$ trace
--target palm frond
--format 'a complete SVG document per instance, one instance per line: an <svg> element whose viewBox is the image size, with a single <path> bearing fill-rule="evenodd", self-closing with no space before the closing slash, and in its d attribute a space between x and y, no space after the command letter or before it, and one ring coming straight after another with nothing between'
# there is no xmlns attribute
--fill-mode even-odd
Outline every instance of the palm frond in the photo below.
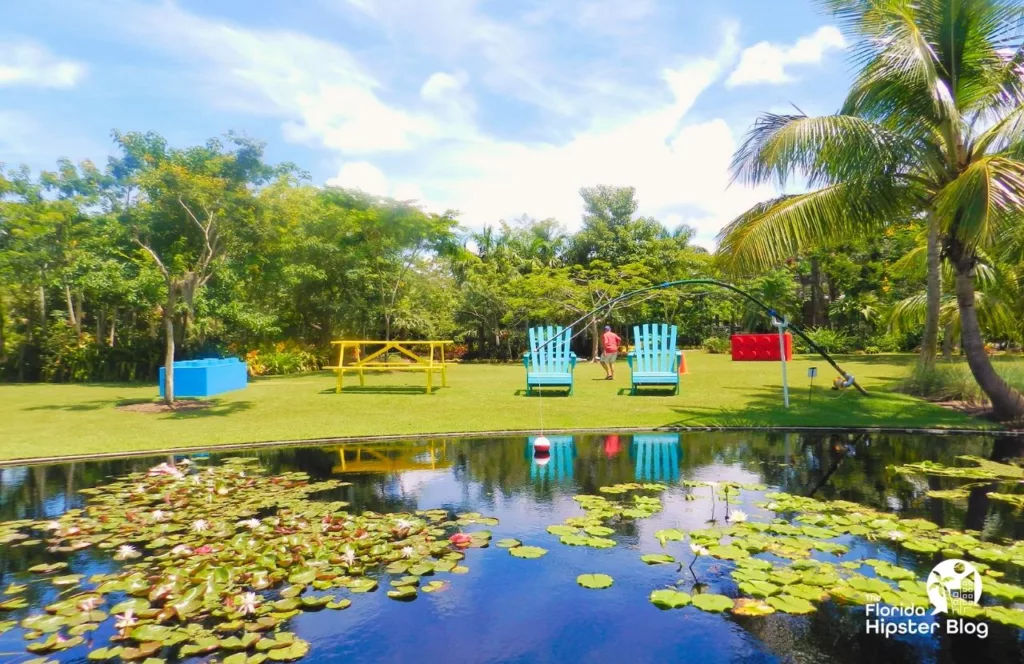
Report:
<svg viewBox="0 0 1024 664"><path fill-rule="evenodd" d="M718 235L718 251L727 269L742 271L766 269L794 255L806 247L840 241L879 232L890 223L905 217L911 205L909 200L916 192L891 180L854 180L835 184L807 193L783 196L758 204L725 226Z"/></svg>
<svg viewBox="0 0 1024 664"><path fill-rule="evenodd" d="M896 174L912 170L921 157L918 146L912 141L871 121L851 116L838 115L811 117L800 115L765 114L757 119L734 158L732 165L734 178L752 186L774 181L782 187L792 175L802 175L812 187L863 177L866 172Z"/></svg>
<svg viewBox="0 0 1024 664"><path fill-rule="evenodd" d="M968 249L982 248L995 246L997 235L1006 225L1019 222L1020 215L1024 212L1024 162L997 156L986 156L970 164L956 179L941 190L936 198L936 211L943 223L943 231L954 237Z"/></svg>

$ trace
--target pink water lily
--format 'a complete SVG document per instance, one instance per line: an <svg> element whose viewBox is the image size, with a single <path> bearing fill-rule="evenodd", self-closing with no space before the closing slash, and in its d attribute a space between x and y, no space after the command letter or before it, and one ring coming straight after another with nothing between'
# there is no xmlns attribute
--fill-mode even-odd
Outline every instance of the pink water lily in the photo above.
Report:
<svg viewBox="0 0 1024 664"><path fill-rule="evenodd" d="M126 631L137 623L134 613L130 608L123 614L116 616L117 619L114 627L123 633Z"/></svg>
<svg viewBox="0 0 1024 664"><path fill-rule="evenodd" d="M177 478L183 477L183 473L177 468L165 462L164 462L150 469L147 474L150 476L165 476Z"/></svg>
<svg viewBox="0 0 1024 664"><path fill-rule="evenodd" d="M449 539L452 544L458 547L463 548L468 547L472 541L471 535L459 532L452 535Z"/></svg>
<svg viewBox="0 0 1024 664"><path fill-rule="evenodd" d="M97 608L102 602L101 598L93 597L85 598L77 605L80 611L85 612L89 612Z"/></svg>

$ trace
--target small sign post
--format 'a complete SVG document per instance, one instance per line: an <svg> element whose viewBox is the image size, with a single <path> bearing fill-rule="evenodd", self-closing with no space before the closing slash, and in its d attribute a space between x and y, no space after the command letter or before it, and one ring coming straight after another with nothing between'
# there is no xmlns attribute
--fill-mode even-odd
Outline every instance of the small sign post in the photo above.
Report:
<svg viewBox="0 0 1024 664"><path fill-rule="evenodd" d="M808 376L810 380L809 393L808 401L811 402L813 389L813 381L817 374L817 367L809 367L808 370Z"/></svg>

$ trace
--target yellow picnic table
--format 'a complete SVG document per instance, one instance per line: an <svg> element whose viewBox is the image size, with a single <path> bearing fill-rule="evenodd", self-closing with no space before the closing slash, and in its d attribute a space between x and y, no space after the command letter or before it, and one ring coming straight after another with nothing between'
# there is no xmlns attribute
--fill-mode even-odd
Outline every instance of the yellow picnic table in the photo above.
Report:
<svg viewBox="0 0 1024 664"><path fill-rule="evenodd" d="M447 366L444 354L445 345L453 343L451 340L403 341L356 340L340 340L330 342L339 348L339 358L337 366L324 367L337 373L336 394L343 390L343 379L345 371L358 372L361 386L365 386L365 372L375 370L390 370L423 371L426 375L426 393L432 392L434 371L440 373L443 387L447 387ZM408 357L411 361L389 361L388 356L389 351L395 351ZM353 358L346 364L346 349L354 349ZM371 352L365 352L365 346L381 346Z"/></svg>

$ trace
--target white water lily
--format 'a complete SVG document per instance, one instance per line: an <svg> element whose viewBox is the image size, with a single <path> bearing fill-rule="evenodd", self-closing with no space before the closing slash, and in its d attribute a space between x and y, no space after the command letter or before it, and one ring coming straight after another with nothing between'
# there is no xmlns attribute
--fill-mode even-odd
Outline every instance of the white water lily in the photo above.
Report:
<svg viewBox="0 0 1024 664"><path fill-rule="evenodd" d="M239 521L237 525L246 527L252 530L256 529L261 525L261 521L255 518L250 518L250 519Z"/></svg>
<svg viewBox="0 0 1024 664"><path fill-rule="evenodd" d="M197 519L192 524L192 530L199 533L209 530L209 524L206 520L202 519Z"/></svg>
<svg viewBox="0 0 1024 664"><path fill-rule="evenodd" d="M691 543L690 548L693 553L698 556L705 556L709 554L708 550L703 546L695 543Z"/></svg>
<svg viewBox="0 0 1024 664"><path fill-rule="evenodd" d="M356 557L354 550L350 548L346 548L341 557L347 566L351 566L355 563Z"/></svg>
<svg viewBox="0 0 1024 664"><path fill-rule="evenodd" d="M241 597L241 604L239 608L240 612L247 615L255 613L259 602L258 596L252 592L246 592Z"/></svg>
<svg viewBox="0 0 1024 664"><path fill-rule="evenodd" d="M123 614L115 616L117 619L115 624L115 628L123 632L135 625L137 621L134 616L134 612L129 609Z"/></svg>
<svg viewBox="0 0 1024 664"><path fill-rule="evenodd" d="M135 547L126 544L118 547L115 559L122 560L138 557L140 555Z"/></svg>
<svg viewBox="0 0 1024 664"><path fill-rule="evenodd" d="M729 521L735 523L741 523L747 520L748 516L746 513L738 509L733 511L728 518Z"/></svg>
<svg viewBox="0 0 1024 664"><path fill-rule="evenodd" d="M167 513L162 510L158 509L153 511L151 515L152 519L156 522L161 522L168 519L169 517L168 513Z"/></svg>
<svg viewBox="0 0 1024 664"><path fill-rule="evenodd" d="M217 495L223 496L228 494L229 490L224 486L220 486L216 491Z"/></svg>
<svg viewBox="0 0 1024 664"><path fill-rule="evenodd" d="M892 530L887 533L887 535L890 540L897 541L901 540L905 538L905 534L900 531L896 530Z"/></svg>
<svg viewBox="0 0 1024 664"><path fill-rule="evenodd" d="M190 555L193 553L193 549L183 544L179 544L172 548L170 552L173 555L179 556L184 555Z"/></svg>
<svg viewBox="0 0 1024 664"><path fill-rule="evenodd" d="M412 558L415 553L415 549L410 546L406 546L401 549L401 553L404 558Z"/></svg>
<svg viewBox="0 0 1024 664"><path fill-rule="evenodd" d="M412 528L415 524L415 522L405 519L398 519L395 523L395 527L400 530L407 530Z"/></svg>

